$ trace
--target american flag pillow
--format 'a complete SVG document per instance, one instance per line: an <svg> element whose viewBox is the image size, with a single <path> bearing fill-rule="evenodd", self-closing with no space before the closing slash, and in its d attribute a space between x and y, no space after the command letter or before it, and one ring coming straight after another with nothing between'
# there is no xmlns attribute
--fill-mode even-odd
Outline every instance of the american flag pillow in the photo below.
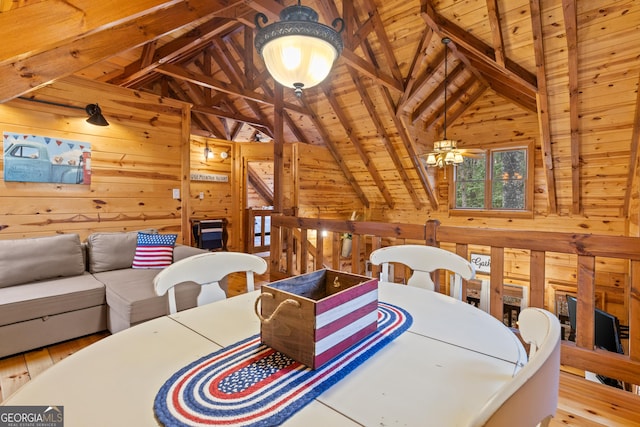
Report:
<svg viewBox="0 0 640 427"><path fill-rule="evenodd" d="M132 267L135 268L163 268L171 265L173 258L173 250L177 238L177 234L156 234L138 233L137 238L137 245Z"/></svg>

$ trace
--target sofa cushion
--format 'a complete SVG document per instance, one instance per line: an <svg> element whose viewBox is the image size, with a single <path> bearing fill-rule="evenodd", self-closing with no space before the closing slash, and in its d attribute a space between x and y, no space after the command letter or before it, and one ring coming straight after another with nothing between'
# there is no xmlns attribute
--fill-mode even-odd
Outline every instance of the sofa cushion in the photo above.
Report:
<svg viewBox="0 0 640 427"><path fill-rule="evenodd" d="M132 265L133 268L164 268L172 264L173 258L173 252L177 237L177 234L151 234L139 232L137 236L137 244Z"/></svg>
<svg viewBox="0 0 640 427"><path fill-rule="evenodd" d="M88 265L89 272L94 273L113 270L131 268L137 244L137 239L138 231L130 232L103 232L93 233L87 237L87 253L89 260ZM157 230L150 229L140 231L152 234Z"/></svg>
<svg viewBox="0 0 640 427"><path fill-rule="evenodd" d="M91 274L85 272L77 276L52 279L15 286L0 288L0 326L58 314L105 304L105 289L103 284L94 278Z"/></svg>
<svg viewBox="0 0 640 427"><path fill-rule="evenodd" d="M168 314L168 301L166 296L156 296L153 286L153 278L162 270L156 269L125 269L98 273L93 276L106 286L106 299L110 311L115 311L122 317L128 320L133 324ZM192 282L178 285L176 289L176 295L179 310L195 307L200 286Z"/></svg>
<svg viewBox="0 0 640 427"><path fill-rule="evenodd" d="M65 277L81 275L86 271L83 259L83 251L78 234L60 234L62 235L11 240L0 240L0 288L5 287L60 277Z"/></svg>

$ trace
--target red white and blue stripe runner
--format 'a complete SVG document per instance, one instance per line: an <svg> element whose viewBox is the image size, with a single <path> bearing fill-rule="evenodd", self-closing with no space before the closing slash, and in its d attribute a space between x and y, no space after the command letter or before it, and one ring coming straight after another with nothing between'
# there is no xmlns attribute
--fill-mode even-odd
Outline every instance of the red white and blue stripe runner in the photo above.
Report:
<svg viewBox="0 0 640 427"><path fill-rule="evenodd" d="M319 395L341 379L410 327L413 318L405 310L390 304L378 302L378 330L318 369L313 370L262 344L259 334L197 360L174 374L161 388L155 399L154 408L157 419L165 426L270 426L279 425Z"/></svg>

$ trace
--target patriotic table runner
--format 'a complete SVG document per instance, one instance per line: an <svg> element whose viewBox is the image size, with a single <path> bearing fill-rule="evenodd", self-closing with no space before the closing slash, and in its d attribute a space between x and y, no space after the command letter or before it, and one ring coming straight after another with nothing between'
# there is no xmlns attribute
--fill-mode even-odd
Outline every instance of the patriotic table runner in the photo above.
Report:
<svg viewBox="0 0 640 427"><path fill-rule="evenodd" d="M411 315L401 308L379 301L377 331L317 370L313 370L262 344L259 334L204 357L179 370L162 386L155 399L154 409L157 418L164 426L272 426L280 424L345 376L410 327L412 320Z"/></svg>

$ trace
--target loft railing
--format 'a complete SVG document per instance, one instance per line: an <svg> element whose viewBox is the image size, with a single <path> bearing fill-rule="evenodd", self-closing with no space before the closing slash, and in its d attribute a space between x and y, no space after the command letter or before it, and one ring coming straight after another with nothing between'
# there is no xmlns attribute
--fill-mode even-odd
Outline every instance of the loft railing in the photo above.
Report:
<svg viewBox="0 0 640 427"><path fill-rule="evenodd" d="M370 252L383 246L411 243L449 248L469 260L469 246L488 247L491 261L490 278L490 314L501 320L503 315L503 298L505 294L505 250L523 250L528 253L529 271L525 273L529 289L529 306L544 308L547 279L545 272L546 260L551 252L575 256L577 276L575 280L578 301L575 342L562 341L561 364L596 373L632 384L640 384L640 238L583 234L444 226L437 221L428 221L425 225L331 220L274 215L271 220L271 254L270 279L274 280L325 267L364 274ZM595 283L596 257L619 259L627 266L624 292L629 323L629 340L625 355L594 348L594 323L596 303L596 290ZM346 262L341 253L345 238L351 239L351 250ZM370 272L375 278L380 272L374 265ZM439 277L434 277L436 290L440 291ZM463 299L467 295L464 288Z"/></svg>
<svg viewBox="0 0 640 427"><path fill-rule="evenodd" d="M265 209L247 208L245 218L245 253L255 253L266 252L270 250L270 239L271 221L272 209Z"/></svg>

